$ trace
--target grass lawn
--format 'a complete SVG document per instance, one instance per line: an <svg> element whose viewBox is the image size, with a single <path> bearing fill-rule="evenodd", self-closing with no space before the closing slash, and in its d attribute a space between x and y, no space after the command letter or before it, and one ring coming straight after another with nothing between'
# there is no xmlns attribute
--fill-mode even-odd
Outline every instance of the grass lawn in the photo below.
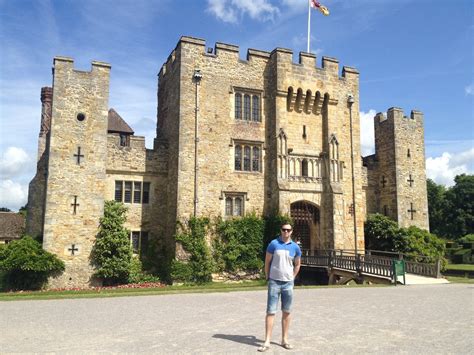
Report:
<svg viewBox="0 0 474 355"><path fill-rule="evenodd" d="M474 264L448 264L446 267L447 270L455 270L470 271L474 271Z"/></svg>
<svg viewBox="0 0 474 355"><path fill-rule="evenodd" d="M247 281L240 283L212 283L201 285L189 285L171 286L152 288L104 288L77 290L45 291L30 291L8 292L0 293L0 301L27 300L40 300L55 299L78 298L117 297L144 295L159 295L164 294L187 293L226 292L265 289L265 281Z"/></svg>
<svg viewBox="0 0 474 355"><path fill-rule="evenodd" d="M241 291L246 291L265 290L267 286L265 281L261 280L255 281L246 281L239 283L212 283L201 285L181 285L152 288L106 288L75 290L47 291L30 291L8 292L0 292L0 301L40 300L57 299L86 298L120 297L149 295L164 295L169 294L192 293L226 292ZM325 288L358 287L384 287L389 286L384 284L362 285L353 284L355 285L331 285L309 286L295 286L302 289L323 287Z"/></svg>
<svg viewBox="0 0 474 355"><path fill-rule="evenodd" d="M445 277L449 282L454 283L461 283L470 284L474 284L474 279L472 278L463 277L459 276L445 276Z"/></svg>

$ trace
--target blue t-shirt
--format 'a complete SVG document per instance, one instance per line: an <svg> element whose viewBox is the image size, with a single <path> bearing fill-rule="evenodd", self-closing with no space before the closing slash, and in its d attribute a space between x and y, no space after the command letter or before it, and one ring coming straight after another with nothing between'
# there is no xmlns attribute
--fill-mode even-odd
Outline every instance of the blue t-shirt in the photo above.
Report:
<svg viewBox="0 0 474 355"><path fill-rule="evenodd" d="M274 280L283 281L291 281L294 279L293 274L294 265L293 262L296 257L301 257L301 250L297 243L296 243L291 240L287 243L285 243L279 238L275 239L269 244L267 248L267 252L273 255L272 260L270 265L269 278Z"/></svg>

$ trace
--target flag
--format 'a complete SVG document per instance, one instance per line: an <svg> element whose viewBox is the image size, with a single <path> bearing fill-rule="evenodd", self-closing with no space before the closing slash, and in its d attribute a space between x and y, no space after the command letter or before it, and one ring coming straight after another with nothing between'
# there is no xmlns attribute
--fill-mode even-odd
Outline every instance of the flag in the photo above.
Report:
<svg viewBox="0 0 474 355"><path fill-rule="evenodd" d="M322 5L316 0L310 0L310 6L317 9L326 16L330 15L329 14L329 12L328 8Z"/></svg>

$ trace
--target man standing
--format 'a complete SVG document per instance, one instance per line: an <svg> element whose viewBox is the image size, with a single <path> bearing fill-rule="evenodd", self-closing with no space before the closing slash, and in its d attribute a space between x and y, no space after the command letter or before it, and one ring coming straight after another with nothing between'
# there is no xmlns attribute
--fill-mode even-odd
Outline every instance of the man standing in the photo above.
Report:
<svg viewBox="0 0 474 355"><path fill-rule="evenodd" d="M290 316L293 294L294 279L300 270L301 260L301 248L291 239L292 231L292 226L288 223L281 225L281 235L270 243L267 248L265 260L265 273L268 284L267 309L265 323L265 342L257 351L264 352L270 348L270 343L274 320L279 299L281 295L282 324L282 337L281 344L284 348L289 350L294 347L288 342L288 334L290 322Z"/></svg>

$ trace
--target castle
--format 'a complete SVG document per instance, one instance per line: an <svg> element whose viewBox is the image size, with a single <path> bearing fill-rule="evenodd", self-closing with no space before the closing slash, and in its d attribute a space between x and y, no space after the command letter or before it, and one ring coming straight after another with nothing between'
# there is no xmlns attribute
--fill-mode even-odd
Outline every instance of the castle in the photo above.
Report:
<svg viewBox="0 0 474 355"><path fill-rule="evenodd" d="M159 72L157 126L153 149L146 149L144 137L135 136L132 128L108 104L110 64L94 61L90 72L75 70L73 60L65 57L54 58L52 87L41 88L42 110L38 149L37 173L30 184L27 229L31 235L43 235L43 247L63 259L67 268L62 275L51 280L50 287L86 286L93 282L90 255L106 200L122 201L128 208L126 227L131 230L130 240L135 253L142 253L152 239L173 251L176 222L195 216L219 216L231 218L253 212L264 215L278 212L291 215L294 221L294 234L305 249L364 249L363 223L368 213L384 213L403 226L415 225L428 230L428 218L422 113L414 110L408 118L397 107L375 117L376 154L362 158L360 149L359 72L351 67L343 67L340 76L338 59L322 57L322 68L317 67L315 54L300 52L298 64L293 62L293 51L277 47L271 52L249 49L245 61L239 58L239 47L217 42L214 48L207 48L204 40L183 36Z"/></svg>

